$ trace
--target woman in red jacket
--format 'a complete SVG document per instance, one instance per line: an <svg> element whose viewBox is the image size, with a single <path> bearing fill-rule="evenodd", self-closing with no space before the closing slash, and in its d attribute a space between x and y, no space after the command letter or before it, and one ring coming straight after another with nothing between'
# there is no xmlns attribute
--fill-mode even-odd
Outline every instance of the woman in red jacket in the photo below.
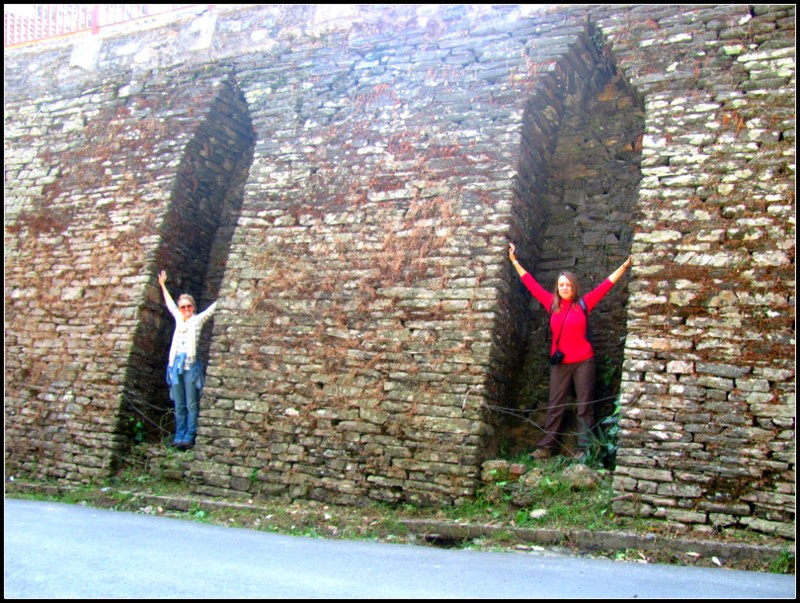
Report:
<svg viewBox="0 0 800 603"><path fill-rule="evenodd" d="M585 313L579 303L581 299L577 278L571 272L563 272L559 275L554 291L548 292L522 267L517 258L515 244L509 243L509 258L525 286L550 314L550 327L552 335L551 354L551 370L547 417L543 436L537 443L537 450L530 455L534 459L544 459L552 456L565 411L565 405L572 383L575 387L577 400L578 436L578 447L585 451L589 444L589 434L593 424L593 400L595 380L595 364L593 347L587 339L587 315L612 288L632 264L631 256L600 284L582 298L585 305Z"/></svg>

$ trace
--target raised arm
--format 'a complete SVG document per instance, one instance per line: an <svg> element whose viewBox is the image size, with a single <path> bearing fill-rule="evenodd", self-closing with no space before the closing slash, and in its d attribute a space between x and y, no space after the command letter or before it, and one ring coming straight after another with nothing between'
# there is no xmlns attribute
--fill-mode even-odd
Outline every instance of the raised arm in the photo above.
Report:
<svg viewBox="0 0 800 603"><path fill-rule="evenodd" d="M628 255L628 258L613 272L608 276L608 280L615 284L616 284L623 275L628 268L632 265L632 257Z"/></svg>

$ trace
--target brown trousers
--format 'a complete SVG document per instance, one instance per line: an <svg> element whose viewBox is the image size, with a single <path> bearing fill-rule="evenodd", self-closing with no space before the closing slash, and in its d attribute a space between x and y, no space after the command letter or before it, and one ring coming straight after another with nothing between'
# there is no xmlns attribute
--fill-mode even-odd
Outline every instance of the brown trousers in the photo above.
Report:
<svg viewBox="0 0 800 603"><path fill-rule="evenodd" d="M540 448L552 449L557 445L569 395L571 391L571 385L574 383L577 401L578 441L579 448L587 448L590 442L589 438L591 429L593 425L593 401L595 385L595 359L591 358L585 361L578 363L556 365L551 367L547 416L543 435L536 445Z"/></svg>

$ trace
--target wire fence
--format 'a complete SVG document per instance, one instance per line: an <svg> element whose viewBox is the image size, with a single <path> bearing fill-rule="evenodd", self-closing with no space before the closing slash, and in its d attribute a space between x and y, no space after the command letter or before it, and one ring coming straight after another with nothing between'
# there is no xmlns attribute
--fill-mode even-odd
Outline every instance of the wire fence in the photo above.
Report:
<svg viewBox="0 0 800 603"><path fill-rule="evenodd" d="M503 407L484 403L482 406L488 410L499 415L511 416L531 425L542 432L547 433L558 438L568 435L568 432L559 432L547 431L544 425L539 424L531 418L531 415L537 413L545 411L547 409L526 409ZM606 423L607 418L595 419L595 423L588 428L590 433L602 428ZM599 403L618 399L618 394L592 400L588 403L594 406ZM575 406L575 402L566 402L560 405L553 405L547 408L553 409L564 407L568 408ZM556 446L563 451L568 452L567 448L558 440Z"/></svg>
<svg viewBox="0 0 800 603"><path fill-rule="evenodd" d="M62 36L81 33L98 34L101 28L125 23L152 16L175 12L188 8L214 5L131 4L72 4L50 5L24 4L5 4L4 9L4 47L35 43Z"/></svg>

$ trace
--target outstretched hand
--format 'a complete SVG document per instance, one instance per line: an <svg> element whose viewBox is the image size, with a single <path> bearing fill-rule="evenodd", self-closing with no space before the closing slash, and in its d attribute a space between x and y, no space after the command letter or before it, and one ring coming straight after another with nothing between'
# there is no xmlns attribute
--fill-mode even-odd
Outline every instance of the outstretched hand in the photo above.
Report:
<svg viewBox="0 0 800 603"><path fill-rule="evenodd" d="M165 271L163 269L159 274L158 279L159 285L163 287L164 287L167 279L167 275Z"/></svg>
<svg viewBox="0 0 800 603"><path fill-rule="evenodd" d="M509 258L512 262L516 260L516 247L514 243L510 241L509 246L509 253L508 251Z"/></svg>

